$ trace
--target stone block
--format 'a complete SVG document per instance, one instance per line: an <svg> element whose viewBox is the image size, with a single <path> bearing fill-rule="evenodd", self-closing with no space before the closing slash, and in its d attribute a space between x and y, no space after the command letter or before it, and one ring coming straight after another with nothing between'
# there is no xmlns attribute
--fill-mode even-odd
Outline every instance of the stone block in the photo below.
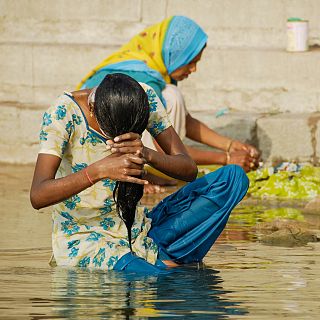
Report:
<svg viewBox="0 0 320 320"><path fill-rule="evenodd" d="M33 71L34 75L34 87L51 87L59 85L69 86L70 84L74 84L74 88L81 79L99 63L113 51L108 48L94 48L83 45L77 46L60 45L54 46L40 45L34 47L33 59L34 61Z"/></svg>
<svg viewBox="0 0 320 320"><path fill-rule="evenodd" d="M142 0L142 20L143 22L151 25L152 24L157 23L166 18L167 16L166 14L167 0L150 1L151 0Z"/></svg>
<svg viewBox="0 0 320 320"><path fill-rule="evenodd" d="M313 162L319 165L320 163L320 114L319 112L314 114L309 118L309 125L311 129L311 142L314 152L313 158Z"/></svg>
<svg viewBox="0 0 320 320"><path fill-rule="evenodd" d="M204 52L202 60L198 63L198 71L189 78L181 83L181 89L185 95L186 101L190 109L195 108L205 109L227 107L246 112L314 112L320 110L320 102L316 78L320 78L320 67L317 62L320 57L320 50L297 54L293 54L278 50L241 50L237 49L229 50L224 49L214 50L207 48Z"/></svg>
<svg viewBox="0 0 320 320"><path fill-rule="evenodd" d="M23 85L27 85L32 82L33 73L32 72L32 47L30 46L26 47L22 45L0 44L0 70L1 68L0 77L0 83L4 85L13 85L18 84Z"/></svg>
<svg viewBox="0 0 320 320"><path fill-rule="evenodd" d="M0 68L2 71L0 74L0 101L10 101L16 103L39 105L49 105L56 96L60 94L65 90L74 90L76 86L84 76L113 51L112 48L82 46L56 45L51 45L11 44L9 45L1 45L0 56ZM9 56L13 58L8 59Z"/></svg>
<svg viewBox="0 0 320 320"><path fill-rule="evenodd" d="M0 145L1 161L4 162L25 164L26 163L33 163L36 159L39 148L39 139L38 139L43 111L44 110L28 109L24 109L11 105L2 105L0 107L1 113L0 122L0 126L2 129L2 133L0 139Z"/></svg>
<svg viewBox="0 0 320 320"><path fill-rule="evenodd" d="M262 153L263 162L270 163L275 160L291 161L296 160L300 162L312 162L314 153L315 152L314 147L311 142L312 138L311 128L309 122L310 114L278 114L280 115L267 116L257 120L257 137L259 146Z"/></svg>
<svg viewBox="0 0 320 320"><path fill-rule="evenodd" d="M205 28L209 26L217 28L240 28L244 26L248 28L281 28L284 22L283 17L284 5L282 1L274 0L267 1L245 0L232 1L234 0L214 1L188 0L168 0L168 7L167 11L168 15L177 14L177 13L189 16L199 22Z"/></svg>
<svg viewBox="0 0 320 320"><path fill-rule="evenodd" d="M92 47L94 46L98 48L102 46L109 46L120 47L132 37L143 29L146 25L139 22L129 22L125 21L121 22L98 20L89 20L84 23L79 20L72 19L64 20L37 20L34 18L13 20L0 18L1 33L0 34L0 41L8 43L31 43L75 45L84 45Z"/></svg>
<svg viewBox="0 0 320 320"><path fill-rule="evenodd" d="M141 9L140 6L140 0L123 0L120 2L117 0L92 0L89 2L85 0L79 0L72 2L61 0L52 1L48 0L6 0L1 2L0 16L12 19L23 19L33 17L39 20L66 20L75 19L84 22L92 20L133 21L139 21Z"/></svg>

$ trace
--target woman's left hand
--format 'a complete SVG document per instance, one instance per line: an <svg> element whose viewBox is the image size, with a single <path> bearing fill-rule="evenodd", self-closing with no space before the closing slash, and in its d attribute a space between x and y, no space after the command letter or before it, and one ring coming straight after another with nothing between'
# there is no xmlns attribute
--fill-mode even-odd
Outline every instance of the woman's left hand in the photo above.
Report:
<svg viewBox="0 0 320 320"><path fill-rule="evenodd" d="M231 144L229 152L244 151L245 151L252 157L258 160L260 159L260 152L253 146L249 144L243 143L237 140L233 140Z"/></svg>
<svg viewBox="0 0 320 320"><path fill-rule="evenodd" d="M143 144L141 140L141 136L139 134L135 133L129 132L116 137L112 140L107 140L107 149L111 151L113 153L125 153L141 155L143 157L145 149Z"/></svg>

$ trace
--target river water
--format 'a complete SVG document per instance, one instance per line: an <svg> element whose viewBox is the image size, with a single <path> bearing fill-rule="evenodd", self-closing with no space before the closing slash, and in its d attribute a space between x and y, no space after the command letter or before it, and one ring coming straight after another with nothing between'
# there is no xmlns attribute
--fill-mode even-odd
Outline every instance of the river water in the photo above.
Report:
<svg viewBox="0 0 320 320"><path fill-rule="evenodd" d="M0 171L0 193L1 197L0 218L2 229L0 236L0 319L147 319L151 318L186 319L318 319L320 310L320 242L311 242L306 245L296 247L264 245L260 240L260 234L255 225L265 221L270 221L285 208L287 214L304 223L308 222L318 231L320 224L320 210L307 214L299 210L299 205L295 204L293 209L288 208L288 203L278 203L270 208L265 201L259 200L252 202L245 201L233 211L226 229L206 257L203 264L174 269L170 274L156 276L146 276L113 272L102 272L49 267L48 262L51 254L50 241L51 219L47 209L37 212L29 205L29 190L33 168L29 166L16 166L2 165ZM148 196L144 200L147 205L156 201L155 197Z"/></svg>

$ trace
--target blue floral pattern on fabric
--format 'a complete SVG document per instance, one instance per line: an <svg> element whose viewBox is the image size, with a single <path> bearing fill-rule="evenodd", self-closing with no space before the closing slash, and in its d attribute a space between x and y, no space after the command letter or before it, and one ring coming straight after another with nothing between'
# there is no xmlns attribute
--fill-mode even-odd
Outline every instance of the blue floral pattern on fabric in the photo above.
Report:
<svg viewBox="0 0 320 320"><path fill-rule="evenodd" d="M86 163L77 163L73 165L72 168L72 172L74 173L79 171L82 170L88 166Z"/></svg>
<svg viewBox="0 0 320 320"><path fill-rule="evenodd" d="M61 223L61 229L63 232L64 233L70 236L75 233L79 231L80 228L76 222L69 220Z"/></svg>
<svg viewBox="0 0 320 320"><path fill-rule="evenodd" d="M101 237L105 237L101 234L96 232L92 232L89 236L90 237L87 237L86 241L98 241Z"/></svg>
<svg viewBox="0 0 320 320"><path fill-rule="evenodd" d="M76 115L77 114L72 114L72 117L73 121L76 125L80 125L82 122L82 121L81 117Z"/></svg>
<svg viewBox="0 0 320 320"><path fill-rule="evenodd" d="M153 122L149 129L151 134L154 136L156 136L162 132L166 129L165 125L160 121L158 122Z"/></svg>
<svg viewBox="0 0 320 320"><path fill-rule="evenodd" d="M81 199L80 198L78 195L75 195L70 198L64 201L63 202L68 209L73 210L76 208L77 203L80 203Z"/></svg>
<svg viewBox="0 0 320 320"><path fill-rule="evenodd" d="M72 121L70 121L72 120L68 121L65 127L65 129L67 132L70 138L72 131L73 133L74 127L74 125Z"/></svg>
<svg viewBox="0 0 320 320"><path fill-rule="evenodd" d="M68 249L69 249L75 246L80 244L80 240L71 240L73 241L69 241L68 244Z"/></svg>
<svg viewBox="0 0 320 320"><path fill-rule="evenodd" d="M132 239L136 239L138 236L140 232L140 229L138 228L133 228L132 231Z"/></svg>
<svg viewBox="0 0 320 320"><path fill-rule="evenodd" d="M114 220L111 218L104 218L101 222L100 220L100 225L102 226L104 230L107 230L113 227L115 224Z"/></svg>
<svg viewBox="0 0 320 320"><path fill-rule="evenodd" d="M158 248L156 244L152 241L152 239L148 237L144 237L143 242L143 246L146 248L144 249L154 250L152 251L157 252Z"/></svg>
<svg viewBox="0 0 320 320"><path fill-rule="evenodd" d="M103 215L111 212L112 210L112 205L113 201L110 199L106 199L104 202L104 206L98 210L103 214Z"/></svg>
<svg viewBox="0 0 320 320"><path fill-rule="evenodd" d="M93 259L93 264L97 267L101 267L101 265L105 259L105 248L100 248L98 253L97 253Z"/></svg>
<svg viewBox="0 0 320 320"><path fill-rule="evenodd" d="M129 242L126 240L122 239L119 241L119 245L124 247L128 247L129 249Z"/></svg>
<svg viewBox="0 0 320 320"><path fill-rule="evenodd" d="M68 141L63 141L61 145L61 150L62 154L64 154L68 146Z"/></svg>
<svg viewBox="0 0 320 320"><path fill-rule="evenodd" d="M65 219L69 220L73 220L74 218L67 212L63 211L60 213L62 217L63 216Z"/></svg>
<svg viewBox="0 0 320 320"><path fill-rule="evenodd" d="M68 256L72 258L77 256L78 254L79 248L77 247L73 247L72 246L71 251Z"/></svg>
<svg viewBox="0 0 320 320"><path fill-rule="evenodd" d="M56 112L55 111L56 117L57 120L62 120L66 115L66 109L64 105L60 105L59 107L58 105Z"/></svg>
<svg viewBox="0 0 320 320"><path fill-rule="evenodd" d="M88 131L87 136L85 138L81 138L80 140L80 144L83 145L87 142L92 144L93 146L97 146L96 145L104 142L98 137L97 136L97 135L92 132Z"/></svg>
<svg viewBox="0 0 320 320"><path fill-rule="evenodd" d="M157 96L154 90L148 89L146 91L147 94L150 107L150 112L155 112L157 109L157 102L156 100Z"/></svg>
<svg viewBox="0 0 320 320"><path fill-rule="evenodd" d="M108 261L107 265L109 269L112 269L114 266L118 261L118 257L116 256L112 256Z"/></svg>
<svg viewBox="0 0 320 320"><path fill-rule="evenodd" d="M51 114L48 114L46 111L43 116L43 121L42 126L47 126L51 124L52 122L51 118Z"/></svg>
<svg viewBox="0 0 320 320"><path fill-rule="evenodd" d="M40 141L47 141L47 139L48 133L42 130L41 131L39 137L40 137Z"/></svg>
<svg viewBox="0 0 320 320"><path fill-rule="evenodd" d="M107 241L106 244L108 247L112 249L114 247L114 243L110 241Z"/></svg>
<svg viewBox="0 0 320 320"><path fill-rule="evenodd" d="M90 257L85 257L83 258L78 262L78 266L84 268L88 267L88 266L90 263Z"/></svg>
<svg viewBox="0 0 320 320"><path fill-rule="evenodd" d="M114 190L116 183L116 181L108 179L103 179L105 180L102 180L104 188L105 187L107 187L112 191Z"/></svg>

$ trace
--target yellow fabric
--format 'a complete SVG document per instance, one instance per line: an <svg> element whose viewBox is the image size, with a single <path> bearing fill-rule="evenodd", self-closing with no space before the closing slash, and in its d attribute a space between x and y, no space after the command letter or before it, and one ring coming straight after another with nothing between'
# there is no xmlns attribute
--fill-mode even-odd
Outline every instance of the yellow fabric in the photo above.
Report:
<svg viewBox="0 0 320 320"><path fill-rule="evenodd" d="M96 67L78 84L77 89L80 89L82 85L100 69L108 65L129 60L137 60L144 61L150 68L159 72L167 83L170 83L170 79L162 57L162 47L168 27L172 17L170 17L157 24L147 28L134 37L126 44L121 47L120 50L114 53L104 60Z"/></svg>

